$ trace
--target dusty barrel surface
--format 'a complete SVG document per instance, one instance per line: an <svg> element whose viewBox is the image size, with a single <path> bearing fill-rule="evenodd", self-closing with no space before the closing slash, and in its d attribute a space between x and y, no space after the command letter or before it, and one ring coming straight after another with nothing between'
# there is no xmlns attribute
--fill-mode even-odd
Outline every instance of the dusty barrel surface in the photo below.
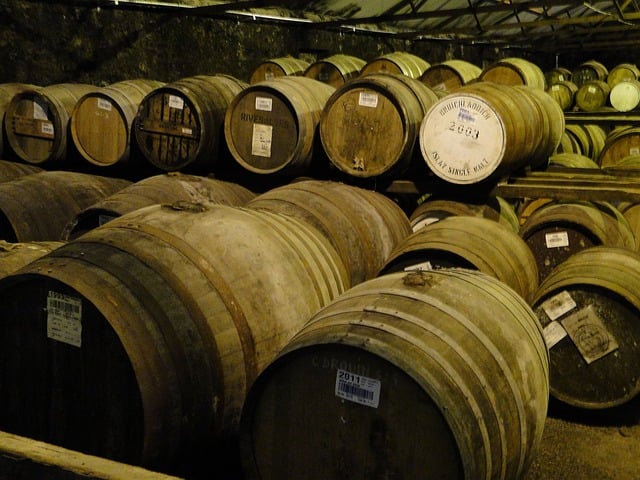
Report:
<svg viewBox="0 0 640 480"><path fill-rule="evenodd" d="M268 80L272 80L279 77L286 76L301 76L310 65L308 61L290 56L284 56L270 59L260 63L252 72L249 79L249 84L253 84Z"/></svg>
<svg viewBox="0 0 640 480"><path fill-rule="evenodd" d="M627 157L640 154L640 128L632 126L622 126L612 130L607 134L602 148L598 157L598 164L603 168L614 166Z"/></svg>
<svg viewBox="0 0 640 480"><path fill-rule="evenodd" d="M331 163L342 172L352 177L367 178L384 175L388 177L400 174L408 168L412 160L422 119L428 110L438 99L435 92L418 80L397 74L383 73L373 73L357 78L337 89L327 101L320 120L320 137L325 151Z"/></svg>
<svg viewBox="0 0 640 480"><path fill-rule="evenodd" d="M150 164L164 171L188 170L192 173L210 173L215 170L218 159L223 152L224 138L223 128L225 112L233 99L248 85L230 75L219 75L200 75L183 78L152 90L141 101L134 123L135 139L142 154Z"/></svg>
<svg viewBox="0 0 640 480"><path fill-rule="evenodd" d="M601 409L621 405L637 395L640 390L640 378L637 367L640 357L640 325L638 321L640 299L636 287L640 281L640 255L627 249L598 246L580 251L559 265L541 284L532 303L534 309L544 330L550 354L550 390L552 395L567 404L586 409Z"/></svg>
<svg viewBox="0 0 640 480"><path fill-rule="evenodd" d="M466 216L452 216L426 226L406 237L389 255L378 275L394 272L413 270L428 270L446 268L465 268L478 270L494 277L510 287L527 301L531 299L538 286L538 276L536 260L525 241L511 228L486 218Z"/></svg>
<svg viewBox="0 0 640 480"><path fill-rule="evenodd" d="M339 87L350 80L359 76L361 70L366 63L365 60L353 56L341 54L337 54L322 59L310 64L308 68L304 71L304 76L329 84L335 88Z"/></svg>
<svg viewBox="0 0 640 480"><path fill-rule="evenodd" d="M477 79L482 72L481 68L470 62L458 59L453 59L430 65L424 72L419 79L433 90L439 92L451 92L464 85Z"/></svg>
<svg viewBox="0 0 640 480"><path fill-rule="evenodd" d="M0 158L7 158L6 155L10 154L10 149L6 147L6 132L4 126L5 112L14 95L28 89L34 89L39 87L31 84L19 83L15 82L13 83L0 83L0 126L1 130L0 135Z"/></svg>
<svg viewBox="0 0 640 480"><path fill-rule="evenodd" d="M66 171L45 171L19 178L10 182L0 183L0 239L11 242L56 241L63 239L63 234L66 224L85 208L110 195L130 185L129 181L113 178Z"/></svg>
<svg viewBox="0 0 640 480"><path fill-rule="evenodd" d="M30 174L43 172L44 169L35 165L4 160L0 160L0 183L15 180Z"/></svg>
<svg viewBox="0 0 640 480"><path fill-rule="evenodd" d="M600 245L613 246L635 250L636 244L632 230L620 211L612 205L605 202L553 202L541 206L530 215L521 227L520 234L530 247L536 259L541 282L558 265L574 254L584 249Z"/></svg>
<svg viewBox="0 0 640 480"><path fill-rule="evenodd" d="M235 206L243 206L256 195L244 187L235 183L204 177L172 172L146 178L130 185L97 202L82 210L66 225L62 236L64 240L74 239L80 235L109 221L135 210L155 204L171 204L179 201L197 203L206 206L217 204Z"/></svg>
<svg viewBox="0 0 640 480"><path fill-rule="evenodd" d="M314 160L321 151L316 133L321 114L326 102L336 89L332 86L314 79L300 76L287 76L265 81L249 86L236 96L228 107L224 120L224 133L228 147L235 161L242 167L251 172L264 175L275 174L295 175L308 173Z"/></svg>
<svg viewBox="0 0 640 480"><path fill-rule="evenodd" d="M530 307L508 287L484 273L468 270L442 270L388 274L353 287L317 313L260 376L250 391L243 410L240 431L243 463L249 479L307 478L318 479L370 478L380 471L389 478L465 478L470 479L523 478L541 440L548 400L548 356L539 323Z"/></svg>
<svg viewBox="0 0 640 480"><path fill-rule="evenodd" d="M409 222L403 211L391 200L380 193L337 182L312 180L304 180L273 189L258 196L247 204L247 208L262 209L277 213L289 215L304 221L319 229L333 244L343 260L350 274L352 286L376 275L390 253L410 232Z"/></svg>
<svg viewBox="0 0 640 480"><path fill-rule="evenodd" d="M59 248L3 280L0 289L0 429L104 457L154 468L174 468L225 434L234 432L246 391L253 380L313 314L347 288L345 267L330 244L314 229L294 219L275 214L219 205L207 208L193 204L177 204L171 207L151 206L120 217ZM18 341L22 348L11 348Z"/></svg>
<svg viewBox="0 0 640 480"><path fill-rule="evenodd" d="M500 85L480 81L461 88L437 101L426 114L420 126L419 141L423 159L434 174L447 182L459 184L473 184L511 172L528 165L534 166L546 161L559 142L564 128L564 117L560 108L545 92L533 87Z"/></svg>
<svg viewBox="0 0 640 480"><path fill-rule="evenodd" d="M31 89L24 90L14 95L6 109L4 126L8 142L13 152L22 160L28 163L53 165L62 164L68 160L68 156L72 151L73 142L69 135L68 129L73 110L79 99L85 94L96 88L90 84L62 83Z"/></svg>
<svg viewBox="0 0 640 480"><path fill-rule="evenodd" d="M86 94L78 100L71 115L70 126L71 137L77 150L84 159L91 164L103 167L126 164L130 161L133 136L133 127L138 108L145 96L154 89L161 87L163 82L146 79L133 79L115 83Z"/></svg>
<svg viewBox="0 0 640 480"><path fill-rule="evenodd" d="M64 244L64 242L51 241L47 242L26 242L10 243L0 239L0 278L7 276L15 272L29 263L49 253Z"/></svg>
<svg viewBox="0 0 640 480"><path fill-rule="evenodd" d="M418 56L404 51L396 51L381 55L367 62L360 71L361 76L367 75L373 73L385 73L398 74L417 79L432 65L429 62Z"/></svg>

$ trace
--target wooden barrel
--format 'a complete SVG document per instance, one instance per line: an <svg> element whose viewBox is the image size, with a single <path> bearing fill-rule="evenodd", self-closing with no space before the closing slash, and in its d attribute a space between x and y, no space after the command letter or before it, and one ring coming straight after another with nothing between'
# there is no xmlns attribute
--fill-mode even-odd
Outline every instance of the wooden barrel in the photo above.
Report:
<svg viewBox="0 0 640 480"><path fill-rule="evenodd" d="M135 210L155 204L172 204L176 202L186 202L197 203L205 206L216 205L243 206L256 195L239 184L211 178L172 172L146 178L124 188L82 210L66 225L62 237L65 240L73 239L109 221Z"/></svg>
<svg viewBox="0 0 640 480"><path fill-rule="evenodd" d="M276 174L298 175L307 173L311 169L314 157L318 155L316 133L322 111L328 99L335 90L332 86L314 79L301 76L284 76L250 86L237 95L229 105L224 120L224 132L227 145L235 161L246 170L263 175Z"/></svg>
<svg viewBox="0 0 640 480"><path fill-rule="evenodd" d="M571 81L571 75L572 73L570 69L563 67L556 67L551 69L544 72L545 82L548 87L556 83L567 81Z"/></svg>
<svg viewBox="0 0 640 480"><path fill-rule="evenodd" d="M626 112L638 109L640 105L640 81L634 79L615 84L611 89L609 96L609 100L612 107L617 111Z"/></svg>
<svg viewBox="0 0 640 480"><path fill-rule="evenodd" d="M6 109L4 124L8 142L12 150L21 160L31 164L51 166L69 164L73 143L68 134L69 124L73 110L78 100L87 93L95 89L93 85L83 84L62 83L33 89L24 90L14 95Z"/></svg>
<svg viewBox="0 0 640 480"><path fill-rule="evenodd" d="M19 178L10 182L0 183L0 239L10 242L56 241L62 240L65 227L79 212L100 200L129 185L129 181L119 179L65 171L46 171Z"/></svg>
<svg viewBox="0 0 640 480"><path fill-rule="evenodd" d="M620 63L613 67L608 73L606 80L608 84L612 89L618 84L622 82L633 81L638 80L640 76L640 70L635 64L631 63Z"/></svg>
<svg viewBox="0 0 640 480"><path fill-rule="evenodd" d="M308 61L290 56L279 57L266 60L260 63L252 72L249 79L249 84L254 84L262 81L269 80L284 76L301 76L310 65Z"/></svg>
<svg viewBox="0 0 640 480"><path fill-rule="evenodd" d="M530 301L538 286L538 275L536 261L526 242L511 228L487 218L468 216L451 216L425 226L407 237L397 245L388 257L379 274L415 270L429 270L447 268L464 268L478 270L494 277L510 287L527 301Z"/></svg>
<svg viewBox="0 0 640 480"><path fill-rule="evenodd" d="M583 83L578 89L575 95L575 104L579 110L587 112L592 112L601 110L609 104L609 96L611 89L605 81L599 80L592 80Z"/></svg>
<svg viewBox="0 0 640 480"><path fill-rule="evenodd" d="M432 195L419 204L410 215L409 219L413 233L425 226L451 216L469 216L480 217L493 220L506 226L517 232L519 228L519 220L512 205L503 198L498 196L491 196L484 198L466 200Z"/></svg>
<svg viewBox="0 0 640 480"><path fill-rule="evenodd" d="M629 156L640 154L640 128L636 127L622 127L613 130L608 133L603 147L598 158L598 162L601 168L605 168L616 165L619 161Z"/></svg>
<svg viewBox="0 0 640 480"><path fill-rule="evenodd" d="M133 127L138 108L144 97L153 90L162 86L162 82L145 79L132 79L111 84L86 94L78 100L71 116L70 125L71 137L76 148L84 160L94 165L104 167L127 164L131 158L131 149L134 132Z"/></svg>
<svg viewBox="0 0 640 480"><path fill-rule="evenodd" d="M556 167L560 167L574 169L600 169L600 166L593 160L589 157L578 153L564 152L552 154L549 159L549 169Z"/></svg>
<svg viewBox="0 0 640 480"><path fill-rule="evenodd" d="M350 80L359 76L361 70L367 62L360 58L348 55L340 54L335 54L312 63L304 72L304 76L326 83L336 88L341 86Z"/></svg>
<svg viewBox="0 0 640 480"><path fill-rule="evenodd" d="M64 244L64 242L48 241L50 242L33 242L13 243L0 240L0 279L14 273L24 266L49 253Z"/></svg>
<svg viewBox="0 0 640 480"><path fill-rule="evenodd" d="M546 92L559 104L563 111L570 111L575 103L575 96L578 90L577 85L570 81L558 81L558 82L551 84L547 87Z"/></svg>
<svg viewBox="0 0 640 480"><path fill-rule="evenodd" d="M625 248L632 250L636 248L635 239L628 223L614 206L605 202L553 202L542 206L530 215L520 229L520 235L527 243L535 256L539 274L539 283L543 281L555 267L577 252L595 246L601 245Z"/></svg>
<svg viewBox="0 0 640 480"><path fill-rule="evenodd" d="M436 102L426 114L420 128L419 140L423 159L434 174L449 183L462 184L473 184L517 170L525 166L546 162L550 153L554 150L560 138L564 125L564 116L552 121L554 114L549 107L557 109L558 115L562 115L561 109L550 97L534 88L500 85L487 82L477 82L463 87Z"/></svg>
<svg viewBox="0 0 640 480"><path fill-rule="evenodd" d="M134 127L136 143L142 154L149 163L163 171L172 171L183 170L192 173L210 173L214 171L218 160L224 150L223 124L226 111L232 100L248 85L229 75L199 75L181 79L153 90L141 101L134 123Z"/></svg>
<svg viewBox="0 0 640 480"><path fill-rule="evenodd" d="M304 478L308 480L358 478L427 478L508 479L523 478L541 441L548 400L548 357L539 323L530 307L509 287L482 272L458 269L388 274L352 288L318 312L259 377L250 392L242 414L240 433L242 460L249 479Z"/></svg>
<svg viewBox="0 0 640 480"><path fill-rule="evenodd" d="M628 223L630 227L636 241L636 251L640 251L640 203L632 203L630 204L622 204L618 205L618 208Z"/></svg>
<svg viewBox="0 0 640 480"><path fill-rule="evenodd" d="M556 152L575 153L583 155L593 160L594 162L599 163L599 158L607 140L608 133L606 129L599 125L595 124L586 124L566 123L565 128L564 135L568 137L569 143L562 142Z"/></svg>
<svg viewBox="0 0 640 480"><path fill-rule="evenodd" d="M491 82L503 85L525 85L544 90L546 86L544 72L534 63L526 59L517 57L507 57L491 64L484 68L479 76L480 80Z"/></svg>
<svg viewBox="0 0 640 480"><path fill-rule="evenodd" d="M412 161L421 121L428 110L438 99L437 95L419 80L398 74L382 73L370 73L352 80L336 90L327 102L320 120L320 136L322 144L330 162L340 171L352 177L366 178L382 176L393 177L407 170Z"/></svg>
<svg viewBox="0 0 640 480"><path fill-rule="evenodd" d="M435 91L451 92L466 84L475 80L480 76L482 69L473 63L463 60L457 59L451 59L429 66L420 77L420 81Z"/></svg>
<svg viewBox="0 0 640 480"><path fill-rule="evenodd" d="M347 274L337 253L320 233L303 223L285 216L220 205L209 207L183 203L170 206L156 205L140 209L112 221L59 248L4 279L0 289L0 429L111 459L177 473L193 458L235 432L246 390L254 379L312 315L346 288Z"/></svg>
<svg viewBox="0 0 640 480"><path fill-rule="evenodd" d="M579 65L572 70L572 81L580 88L584 83L595 80L606 81L609 72L605 65L596 60L589 60L579 64Z"/></svg>
<svg viewBox="0 0 640 480"><path fill-rule="evenodd" d="M367 62L360 72L361 76L373 73L387 73L404 75L411 78L418 79L431 65L429 62L418 56L404 51L395 51L390 53L381 55Z"/></svg>
<svg viewBox="0 0 640 480"><path fill-rule="evenodd" d="M24 176L45 171L44 169L35 165L5 160L0 160L0 183L15 180Z"/></svg>
<svg viewBox="0 0 640 480"><path fill-rule="evenodd" d="M270 190L256 197L247 204L247 208L260 209L291 216L308 223L322 232L337 250L349 271L352 285L360 283L375 276L391 252L411 231L409 221L400 207L387 197L377 192L337 182L313 180L303 180Z"/></svg>
<svg viewBox="0 0 640 480"><path fill-rule="evenodd" d="M28 89L34 89L39 87L31 84L19 83L0 83L0 158L7 158L10 153L10 149L4 146L7 145L6 138L6 133L4 123L6 109L12 99L16 94Z"/></svg>
<svg viewBox="0 0 640 480"><path fill-rule="evenodd" d="M635 287L640 281L640 257L638 253L626 249L599 246L586 249L570 257L556 268L539 287L532 305L544 330L550 354L550 391L554 397L572 406L589 409L602 409L621 405L636 396L640 390L640 379L638 375L637 366L640 361L640 325L638 321L640 306L640 297Z"/></svg>

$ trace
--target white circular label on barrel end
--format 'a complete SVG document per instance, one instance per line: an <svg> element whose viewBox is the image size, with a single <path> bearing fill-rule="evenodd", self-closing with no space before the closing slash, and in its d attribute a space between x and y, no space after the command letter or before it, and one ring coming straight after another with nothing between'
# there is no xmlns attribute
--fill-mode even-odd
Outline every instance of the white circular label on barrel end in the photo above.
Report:
<svg viewBox="0 0 640 480"><path fill-rule="evenodd" d="M447 181L458 184L466 184L475 183L490 176L500 164L504 155L506 143L506 135L504 123L493 108L484 99L469 95L451 95L442 99L431 107L422 121L419 138L420 146L423 157L434 174Z"/></svg>

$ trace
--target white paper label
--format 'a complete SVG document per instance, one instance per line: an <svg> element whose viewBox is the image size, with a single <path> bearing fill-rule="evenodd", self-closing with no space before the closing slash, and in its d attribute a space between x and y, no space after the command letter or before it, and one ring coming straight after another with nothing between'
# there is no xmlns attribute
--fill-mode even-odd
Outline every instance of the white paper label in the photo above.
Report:
<svg viewBox="0 0 640 480"><path fill-rule="evenodd" d="M636 147L631 147L629 150L629 154L632 155L636 155L640 154L640 148Z"/></svg>
<svg viewBox="0 0 640 480"><path fill-rule="evenodd" d="M562 324L584 359L588 365L589 364L618 349L618 344L614 337L609 333L604 324L590 305L563 319Z"/></svg>
<svg viewBox="0 0 640 480"><path fill-rule="evenodd" d="M102 98L98 98L97 101L97 105L99 109L110 111L112 110L112 104L109 100Z"/></svg>
<svg viewBox="0 0 640 480"><path fill-rule="evenodd" d="M567 336L567 332L560 323L556 321L552 321L543 329L543 333L546 345L548 349L550 349Z"/></svg>
<svg viewBox="0 0 640 480"><path fill-rule="evenodd" d="M81 299L49 290L47 298L47 334L48 338L72 345L77 347L81 347L82 327L82 304Z"/></svg>
<svg viewBox="0 0 640 480"><path fill-rule="evenodd" d="M54 135L54 128L52 123L50 122L42 122L41 125L41 131L43 134L50 135Z"/></svg>
<svg viewBox="0 0 640 480"><path fill-rule="evenodd" d="M168 103L170 108L174 108L176 109L183 110L184 108L184 99L178 96L172 95L169 96L169 101Z"/></svg>
<svg viewBox="0 0 640 480"><path fill-rule="evenodd" d="M252 149L252 155L264 157L271 157L272 134L273 126L261 124L253 124Z"/></svg>
<svg viewBox="0 0 640 480"><path fill-rule="evenodd" d="M591 86L587 87L587 89L588 93L592 94L596 93L597 89L593 86Z"/></svg>
<svg viewBox="0 0 640 480"><path fill-rule="evenodd" d="M577 307L577 304L567 291L563 291L558 294L546 300L541 305L544 311L551 320L555 320Z"/></svg>
<svg viewBox="0 0 640 480"><path fill-rule="evenodd" d="M191 128L183 127L181 129L182 133L187 135L191 135L193 134L193 130Z"/></svg>
<svg viewBox="0 0 640 480"><path fill-rule="evenodd" d="M358 103L360 106L372 108L376 108L378 104L378 94L370 92L360 92L359 97Z"/></svg>
<svg viewBox="0 0 640 480"><path fill-rule="evenodd" d="M424 262L405 267L403 271L426 271L433 270L433 268L432 264L428 261Z"/></svg>
<svg viewBox="0 0 640 480"><path fill-rule="evenodd" d="M552 84L551 90L555 92L555 91L559 91L560 90L560 86L556 84L554 84L553 86Z"/></svg>
<svg viewBox="0 0 640 480"><path fill-rule="evenodd" d="M256 97L255 102L255 109L261 111L266 111L271 112L273 107L273 100L272 98L260 97Z"/></svg>
<svg viewBox="0 0 640 480"><path fill-rule="evenodd" d="M378 408L381 388L381 381L355 374L344 370L338 369L336 376L335 389L335 395L340 398L351 401L356 403L374 408Z"/></svg>
<svg viewBox="0 0 640 480"><path fill-rule="evenodd" d="M48 120L47 112L46 107L43 106L38 103L34 102L33 103L33 118L39 120Z"/></svg>
<svg viewBox="0 0 640 480"><path fill-rule="evenodd" d="M412 227L412 231L415 232L426 226L430 225L440 220L440 218L436 217L426 217L418 222Z"/></svg>
<svg viewBox="0 0 640 480"><path fill-rule="evenodd" d="M547 248L554 248L569 247L569 242L568 233L565 231L561 232L557 232L549 233L545 234L545 242Z"/></svg>

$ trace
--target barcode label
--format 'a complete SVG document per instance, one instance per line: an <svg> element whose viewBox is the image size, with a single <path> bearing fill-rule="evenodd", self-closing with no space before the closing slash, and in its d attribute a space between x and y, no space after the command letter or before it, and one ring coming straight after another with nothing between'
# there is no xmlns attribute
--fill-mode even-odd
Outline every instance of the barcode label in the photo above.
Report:
<svg viewBox="0 0 640 480"><path fill-rule="evenodd" d="M78 347L81 347L82 327L81 319L82 317L82 303L81 299L49 290L47 298L47 337L62 342Z"/></svg>
<svg viewBox="0 0 640 480"><path fill-rule="evenodd" d="M97 100L97 104L98 108L103 110L110 111L112 110L112 105L111 101L108 100L103 98L98 98Z"/></svg>
<svg viewBox="0 0 640 480"><path fill-rule="evenodd" d="M372 108L376 108L378 103L378 96L376 93L366 92L360 92L359 97L359 105L362 106Z"/></svg>
<svg viewBox="0 0 640 480"><path fill-rule="evenodd" d="M273 105L273 100L272 98L260 97L256 97L255 102L255 109L261 111L268 111L268 112L272 111Z"/></svg>
<svg viewBox="0 0 640 480"><path fill-rule="evenodd" d="M48 122L42 122L41 125L41 133L53 136L55 132L54 133L54 128L52 123Z"/></svg>
<svg viewBox="0 0 640 480"><path fill-rule="evenodd" d="M547 248L556 248L565 247L569 246L569 242L568 233L565 231L559 232L549 233L545 234L545 241Z"/></svg>
<svg viewBox="0 0 640 480"><path fill-rule="evenodd" d="M433 266L432 265L429 261L425 261L420 263L411 265L404 268L404 271L428 271L433 270Z"/></svg>
<svg viewBox="0 0 640 480"><path fill-rule="evenodd" d="M336 396L356 403L374 408L378 407L379 403L381 384L379 380L374 379L355 374L344 370L338 369L336 376L335 391Z"/></svg>
<svg viewBox="0 0 640 480"><path fill-rule="evenodd" d="M170 95L169 97L169 101L168 103L170 108L174 108L176 109L183 110L184 108L184 101L185 100L180 97L174 95Z"/></svg>

